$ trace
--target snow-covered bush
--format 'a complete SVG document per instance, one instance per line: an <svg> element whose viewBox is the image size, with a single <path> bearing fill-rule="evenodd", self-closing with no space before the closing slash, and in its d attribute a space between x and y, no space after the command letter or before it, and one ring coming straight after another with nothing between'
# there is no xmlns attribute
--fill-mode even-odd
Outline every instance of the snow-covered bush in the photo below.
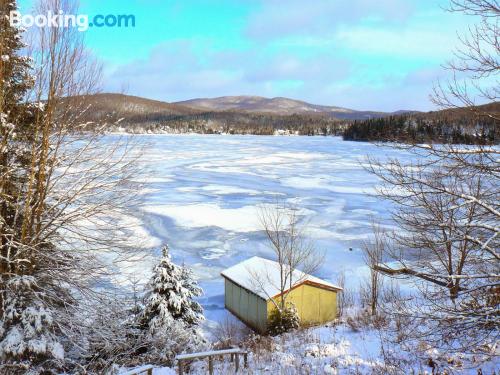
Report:
<svg viewBox="0 0 500 375"><path fill-rule="evenodd" d="M88 327L84 333L85 339L83 343L84 348L82 357L79 361L89 373L104 373L117 364L129 366L137 365L141 359L137 358L135 354L140 346L139 336L140 332L131 318L133 316L130 310L130 301L124 297L117 295L110 296L104 295L100 301L93 303L93 310L88 316L82 317Z"/></svg>
<svg viewBox="0 0 500 375"><path fill-rule="evenodd" d="M288 303L283 310L275 309L271 312L271 314L269 318L268 333L273 336L278 335L296 329L300 326L300 319L296 308L293 303Z"/></svg>

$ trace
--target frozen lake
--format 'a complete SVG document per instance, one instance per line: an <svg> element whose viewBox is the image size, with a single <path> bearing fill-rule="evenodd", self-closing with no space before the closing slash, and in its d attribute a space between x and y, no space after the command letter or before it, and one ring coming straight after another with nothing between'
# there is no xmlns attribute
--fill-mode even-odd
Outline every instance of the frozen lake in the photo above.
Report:
<svg viewBox="0 0 500 375"><path fill-rule="evenodd" d="M143 244L155 256L159 256L161 243L169 243L175 262L186 264L193 268L205 292L202 302L208 319L216 318L223 310L223 281L219 274L224 269L254 255L272 258L272 253L265 240L257 218L258 204L273 203L277 194L292 201L304 211L310 234L319 250L326 254L324 265L316 275L335 283L338 271L344 269L349 280L356 286L365 269L360 248L371 232L371 221L374 219L390 227L390 205L374 196L378 180L362 168L366 155L382 157L393 156L407 157L399 152L365 143L343 141L338 137L302 137L187 135L146 135L137 137L150 143L141 160L148 169L147 176L137 177L146 184L142 193L143 199L137 217L142 229L137 232L144 237ZM134 264L133 271L137 276L147 278L154 258Z"/></svg>

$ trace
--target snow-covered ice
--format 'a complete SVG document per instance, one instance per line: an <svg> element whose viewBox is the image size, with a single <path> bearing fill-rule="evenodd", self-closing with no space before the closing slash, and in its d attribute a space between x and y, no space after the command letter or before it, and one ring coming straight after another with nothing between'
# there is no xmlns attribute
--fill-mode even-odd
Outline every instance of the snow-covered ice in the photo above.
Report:
<svg viewBox="0 0 500 375"><path fill-rule="evenodd" d="M145 207L144 211L154 214L167 216L173 218L178 226L191 228L198 227L209 227L215 224L219 227L228 231L243 232L259 231L259 224L257 216L258 212L255 206L245 206L237 208L221 208L218 204L208 203L201 204L175 205L163 205Z"/></svg>
<svg viewBox="0 0 500 375"><path fill-rule="evenodd" d="M278 196L296 204L309 228L308 233L325 256L325 265L314 275L335 285L339 271L346 272L346 288L358 288L360 281L368 275L361 250L363 243L372 233L372 221L376 220L386 227L394 228L389 215L393 206L373 195L380 181L364 169L365 156L384 158L393 157L408 161L410 156L403 151L379 147L368 143L347 142L335 137L209 136L205 135L146 135L136 136L149 144L140 160L148 172L135 178L144 186L139 193L143 200L132 219L119 218L121 222L137 224L140 228L126 230L140 242L138 252L149 250L149 256L134 258L131 267L116 268L125 275L115 278L125 285L132 275L146 281L149 277L154 260L160 257L160 243L168 243L174 260L178 265L184 263L193 269L205 293L201 300L207 319L206 326L208 338L216 332L217 322L224 322L228 315L224 308L224 284L219 272L254 256L272 258L272 252L268 247L257 217L258 205L273 203ZM269 358L250 357L252 373L274 373L276 369L292 369L298 364L305 364L319 374L371 373L380 365L382 358L379 332L371 329L355 332L343 324L338 326L327 325L289 334L284 338L274 338L275 346ZM194 363L195 373L206 373L206 360ZM153 374L175 374L173 368L155 368ZM413 355L402 353L403 359L413 363ZM223 365L218 364L222 373L228 373ZM423 362L414 363L417 369Z"/></svg>
<svg viewBox="0 0 500 375"><path fill-rule="evenodd" d="M223 280L220 274L222 270L253 256L272 257L257 219L258 205L274 203L276 196L292 201L302 209L303 220L308 222L308 233L315 241L317 248L326 254L326 263L316 276L334 283L338 272L344 269L352 286L358 287L359 277L365 274L361 250L362 243L371 234L371 221L375 219L390 227L390 206L373 195L379 181L363 168L366 155L384 158L391 156L410 157L401 151L383 148L367 143L349 142L337 137L299 137L192 135L146 135L134 137L148 144L140 160L147 172L134 178L144 186L141 191L142 203L134 218L128 222L139 222L140 229L131 232L141 237L141 248L149 246L153 256L160 256L159 243L169 243L174 261L192 266L205 292L202 302L208 319L217 320L223 313ZM151 260L134 263L134 271L140 279L147 280L150 274Z"/></svg>

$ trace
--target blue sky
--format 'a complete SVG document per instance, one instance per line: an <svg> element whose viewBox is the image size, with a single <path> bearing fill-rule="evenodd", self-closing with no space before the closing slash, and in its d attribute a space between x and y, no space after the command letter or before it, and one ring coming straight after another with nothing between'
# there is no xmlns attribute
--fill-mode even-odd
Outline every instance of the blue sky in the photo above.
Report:
<svg viewBox="0 0 500 375"><path fill-rule="evenodd" d="M104 64L103 91L124 91L129 94L172 102L197 97L213 97L227 95L285 96L315 103L359 109L391 111L401 109L433 110L429 97L433 82L450 75L440 66L449 59L458 43L457 32L462 34L474 19L462 15L445 12L446 0L235 0L80 0L80 13L92 16L98 14L133 14L136 18L136 28L92 28L85 32L86 44ZM22 12L27 12L33 0L21 0Z"/></svg>

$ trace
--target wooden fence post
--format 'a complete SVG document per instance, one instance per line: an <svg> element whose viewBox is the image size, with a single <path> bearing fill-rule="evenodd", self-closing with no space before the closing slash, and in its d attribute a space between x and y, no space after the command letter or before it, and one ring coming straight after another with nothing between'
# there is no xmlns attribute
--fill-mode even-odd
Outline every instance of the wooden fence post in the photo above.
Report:
<svg viewBox="0 0 500 375"><path fill-rule="evenodd" d="M213 375L214 368L213 367L213 360L212 356L210 356L208 357L209 365L209 374L212 375Z"/></svg>
<svg viewBox="0 0 500 375"><path fill-rule="evenodd" d="M248 368L248 353L246 352L245 351L243 355L244 357L244 367L247 368Z"/></svg>
<svg viewBox="0 0 500 375"><path fill-rule="evenodd" d="M183 364L182 360L178 360L179 371L179 375L183 375Z"/></svg>
<svg viewBox="0 0 500 375"><path fill-rule="evenodd" d="M237 373L239 369L239 354L236 353L235 356L235 367Z"/></svg>
<svg viewBox="0 0 500 375"><path fill-rule="evenodd" d="M147 375L153 375L153 369L151 368L150 367L147 371Z"/></svg>

